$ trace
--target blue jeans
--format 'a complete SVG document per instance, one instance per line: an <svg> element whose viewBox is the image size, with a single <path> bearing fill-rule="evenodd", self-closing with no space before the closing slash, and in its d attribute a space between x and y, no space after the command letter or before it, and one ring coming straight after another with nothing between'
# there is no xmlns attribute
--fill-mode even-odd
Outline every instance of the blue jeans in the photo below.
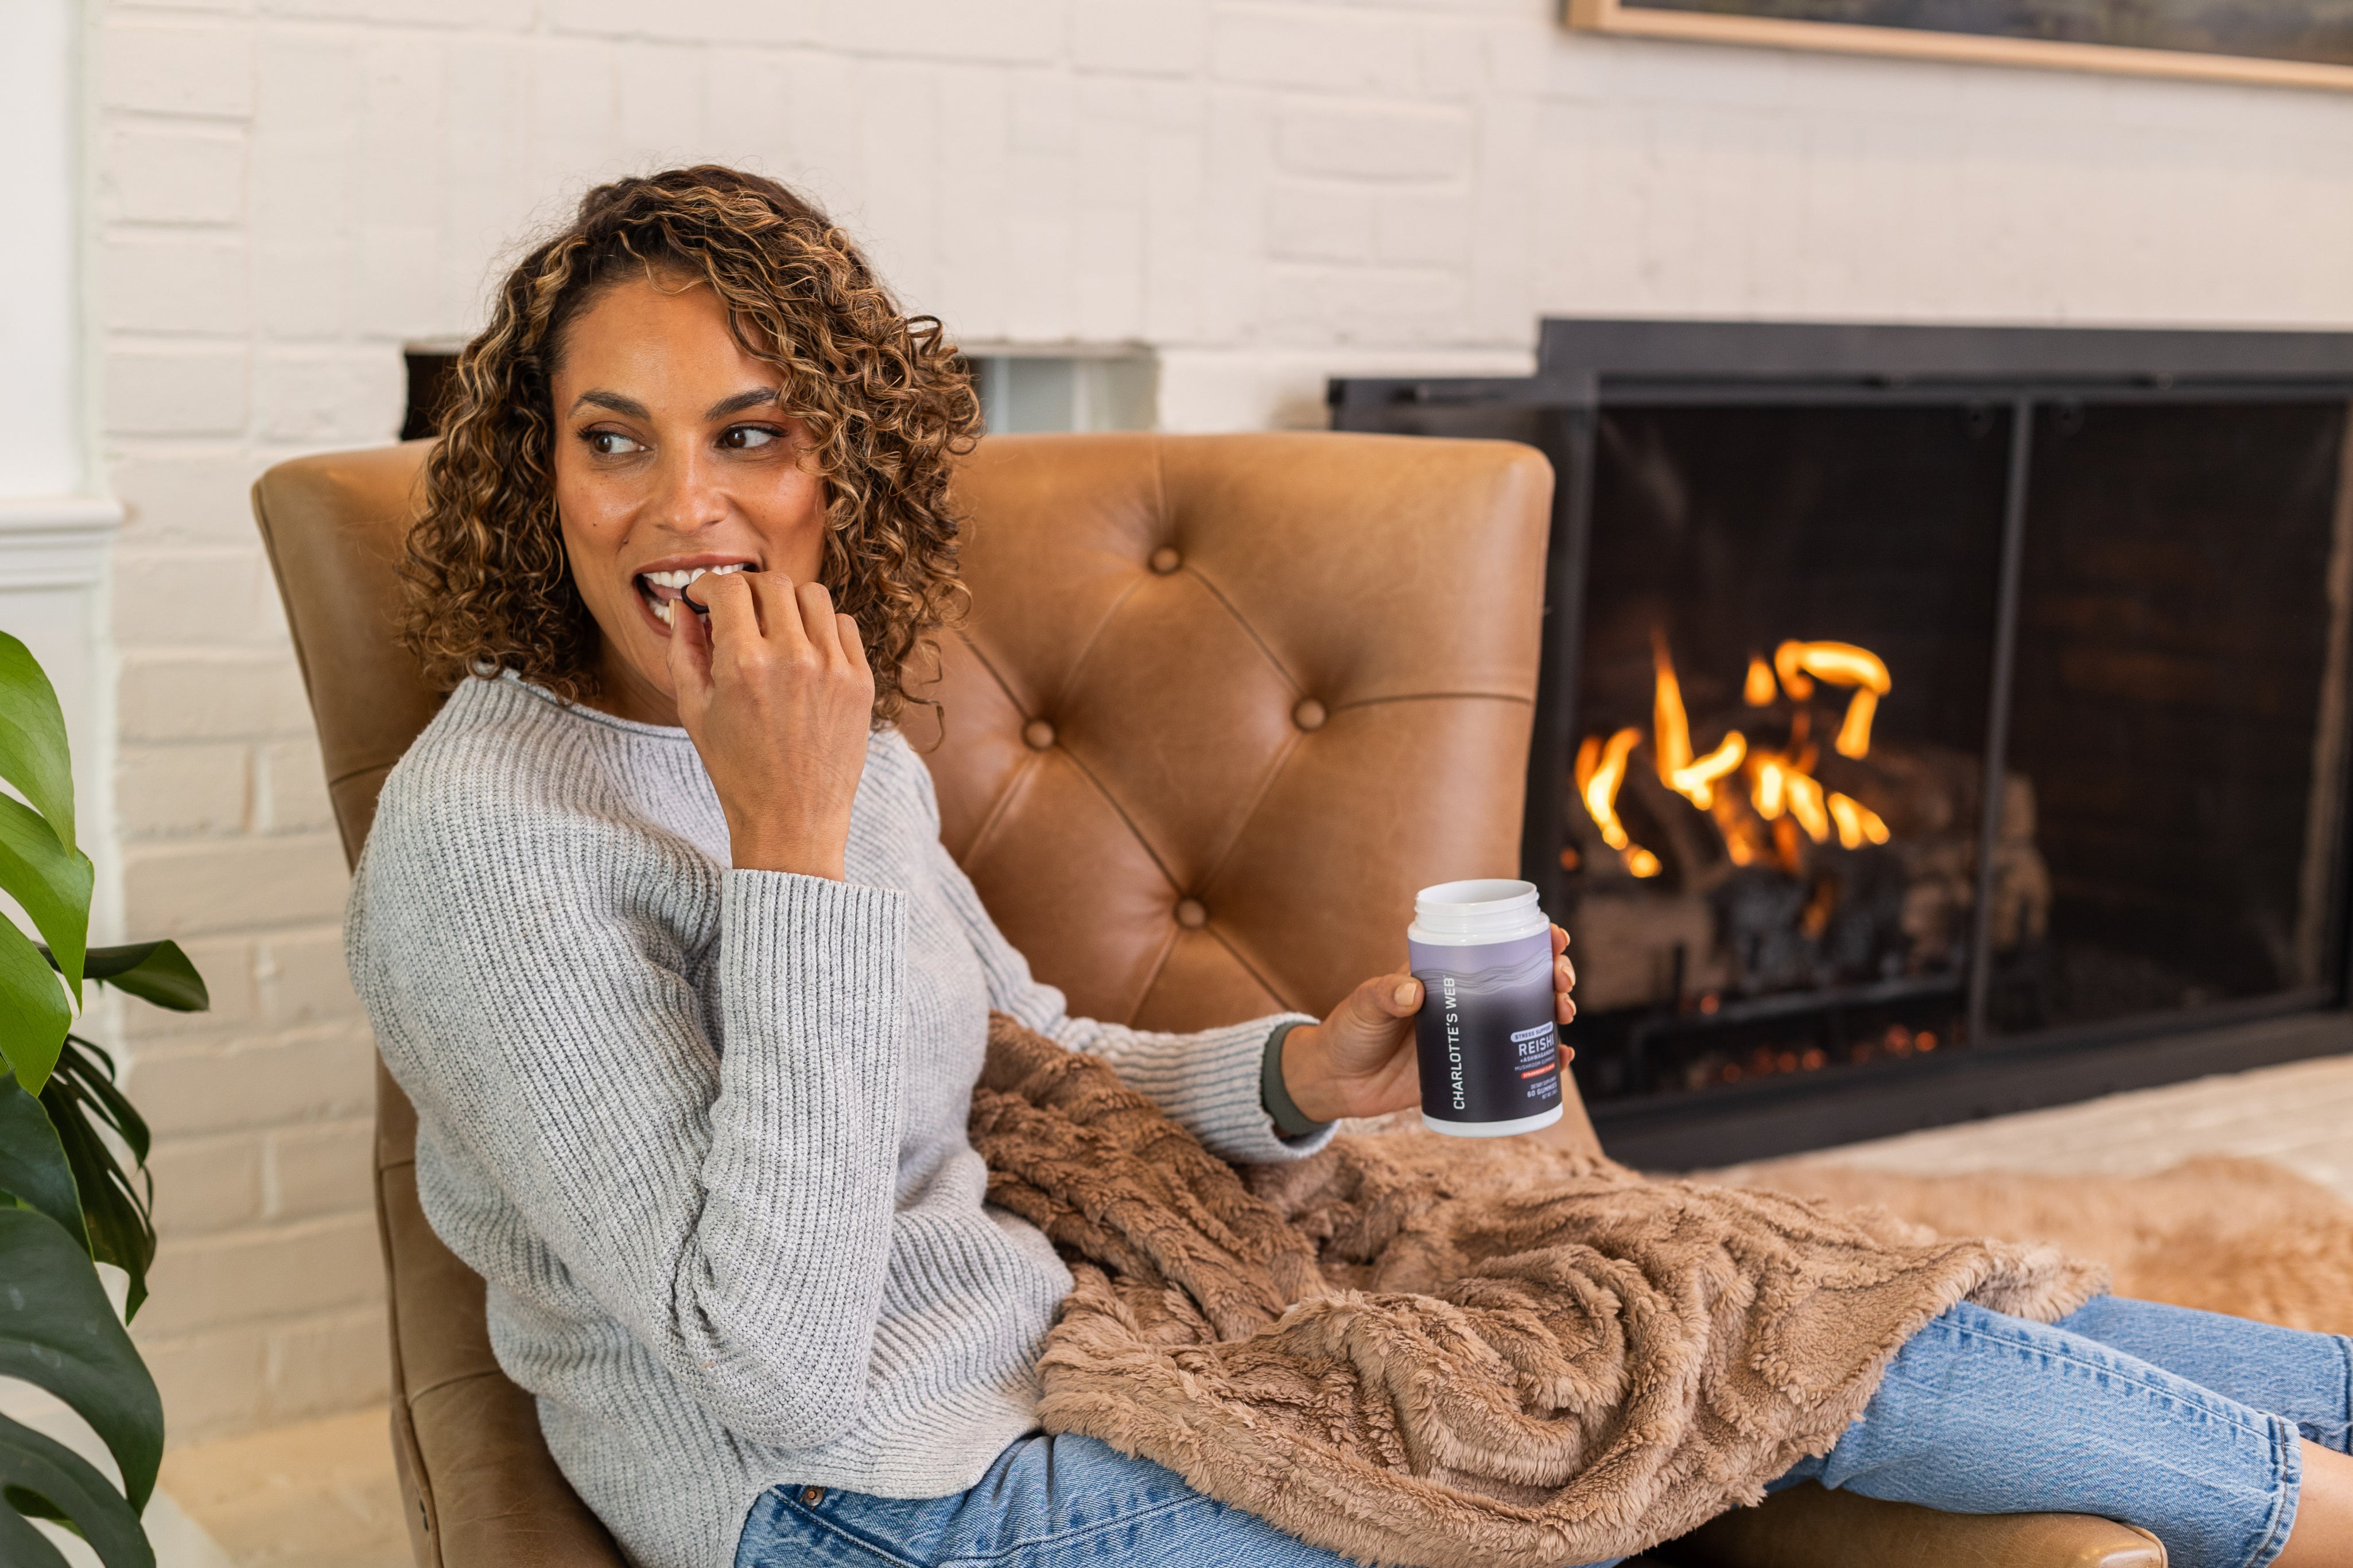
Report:
<svg viewBox="0 0 2353 1568"><path fill-rule="evenodd" d="M2286 1542L2302 1479L2298 1435L2343 1452L2353 1411L2353 1341L2150 1303L2103 1298L2051 1327L1961 1304L1933 1321L1900 1351L1862 1415L1824 1457L1805 1460L1772 1487L1806 1481L1961 1512L2069 1511L2107 1516L2146 1528L2163 1540L2174 1568L2265 1568ZM1338 1568L1349 1561L1191 1490L1175 1473L1085 1437L1033 1435L1010 1445L972 1490L941 1499L911 1501L793 1486L776 1487L754 1503L743 1534L735 1568L814 1564L905 1568Z"/></svg>

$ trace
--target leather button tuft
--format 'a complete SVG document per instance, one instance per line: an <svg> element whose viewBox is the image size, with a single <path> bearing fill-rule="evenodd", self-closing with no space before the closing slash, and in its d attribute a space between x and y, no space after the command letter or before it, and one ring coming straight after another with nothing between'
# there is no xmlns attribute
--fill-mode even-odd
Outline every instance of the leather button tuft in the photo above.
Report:
<svg viewBox="0 0 2353 1568"><path fill-rule="evenodd" d="M1029 721L1022 730L1022 740L1032 749L1041 751L1050 748L1055 743L1056 732L1051 723L1039 719Z"/></svg>
<svg viewBox="0 0 2353 1568"><path fill-rule="evenodd" d="M1328 712L1319 700L1311 697L1301 700L1294 708L1292 715L1297 727L1303 731L1313 731L1318 730L1327 721Z"/></svg>
<svg viewBox="0 0 2353 1568"><path fill-rule="evenodd" d="M1176 904L1175 913L1177 923L1187 930L1198 930L1206 924L1208 918L1206 908L1198 900L1191 898L1184 898Z"/></svg>
<svg viewBox="0 0 2353 1568"><path fill-rule="evenodd" d="M1182 563L1182 555L1174 546L1164 545L1155 550L1149 558L1149 567L1156 574L1166 575L1175 573Z"/></svg>

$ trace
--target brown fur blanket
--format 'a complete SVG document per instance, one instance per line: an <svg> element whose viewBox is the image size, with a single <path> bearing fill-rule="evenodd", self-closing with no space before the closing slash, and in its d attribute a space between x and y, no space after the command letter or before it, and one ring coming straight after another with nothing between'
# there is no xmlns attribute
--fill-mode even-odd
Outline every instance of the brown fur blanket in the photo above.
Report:
<svg viewBox="0 0 2353 1568"><path fill-rule="evenodd" d="M1042 1357L1041 1424L1155 1459L1200 1490L1316 1544L1367 1562L1444 1568L1551 1568L1635 1553L1761 1495L1763 1485L1805 1456L1825 1451L1864 1407L1894 1351L1930 1319L1961 1299L2048 1321L2091 1297L2105 1276L2047 1247L1942 1237L1875 1210L1841 1212L1781 1194L1644 1178L1609 1161L1520 1141L1461 1141L1417 1131L1340 1139L1309 1161L1239 1172L1218 1160L1104 1066L996 1017L970 1126L990 1171L990 1200L1038 1224L1068 1258L1076 1281Z"/></svg>

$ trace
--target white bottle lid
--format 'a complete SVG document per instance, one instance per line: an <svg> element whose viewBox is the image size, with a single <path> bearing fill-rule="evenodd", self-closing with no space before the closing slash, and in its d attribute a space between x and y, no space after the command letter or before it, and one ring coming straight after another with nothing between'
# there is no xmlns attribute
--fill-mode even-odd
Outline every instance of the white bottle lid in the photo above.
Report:
<svg viewBox="0 0 2353 1568"><path fill-rule="evenodd" d="M1539 890L1530 882L1509 879L1471 879L1439 884L1420 890L1416 896L1416 913L1409 939L1444 946L1507 940L1546 930L1548 923L1539 906Z"/></svg>

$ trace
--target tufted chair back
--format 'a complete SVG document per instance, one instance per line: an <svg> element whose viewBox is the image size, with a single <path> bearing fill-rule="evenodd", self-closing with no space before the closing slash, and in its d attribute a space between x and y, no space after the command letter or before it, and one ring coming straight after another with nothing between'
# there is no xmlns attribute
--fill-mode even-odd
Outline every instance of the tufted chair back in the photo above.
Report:
<svg viewBox="0 0 2353 1568"><path fill-rule="evenodd" d="M1371 435L994 437L959 471L973 612L921 693L939 702L906 724L938 783L945 840L1010 938L1082 1014L1183 1029L1289 1007L1320 1013L1357 981L1398 965L1415 889L1448 878L1512 874L1533 700L1550 471L1529 447ZM618 1553L549 1459L530 1397L499 1372L483 1327L483 1286L435 1237L417 1205L414 1110L380 1072L375 1185L391 1297L394 1436L418 1563L430 1565L618 1564ZM385 775L438 706L396 640L396 562L426 444L296 459L265 473L253 496L307 682L346 853L357 858Z"/></svg>
<svg viewBox="0 0 2353 1568"><path fill-rule="evenodd" d="M1532 449L1498 444L1294 434L1170 438L1139 435L999 438L986 442L959 472L959 499L972 520L965 564L972 612L944 649L941 676L903 727L933 762L945 840L1008 937L1082 1015L1182 1030L1287 1008L1322 1013L1357 982L1399 964L1415 889L1453 877L1516 875L1521 791L1533 701L1550 471Z"/></svg>

